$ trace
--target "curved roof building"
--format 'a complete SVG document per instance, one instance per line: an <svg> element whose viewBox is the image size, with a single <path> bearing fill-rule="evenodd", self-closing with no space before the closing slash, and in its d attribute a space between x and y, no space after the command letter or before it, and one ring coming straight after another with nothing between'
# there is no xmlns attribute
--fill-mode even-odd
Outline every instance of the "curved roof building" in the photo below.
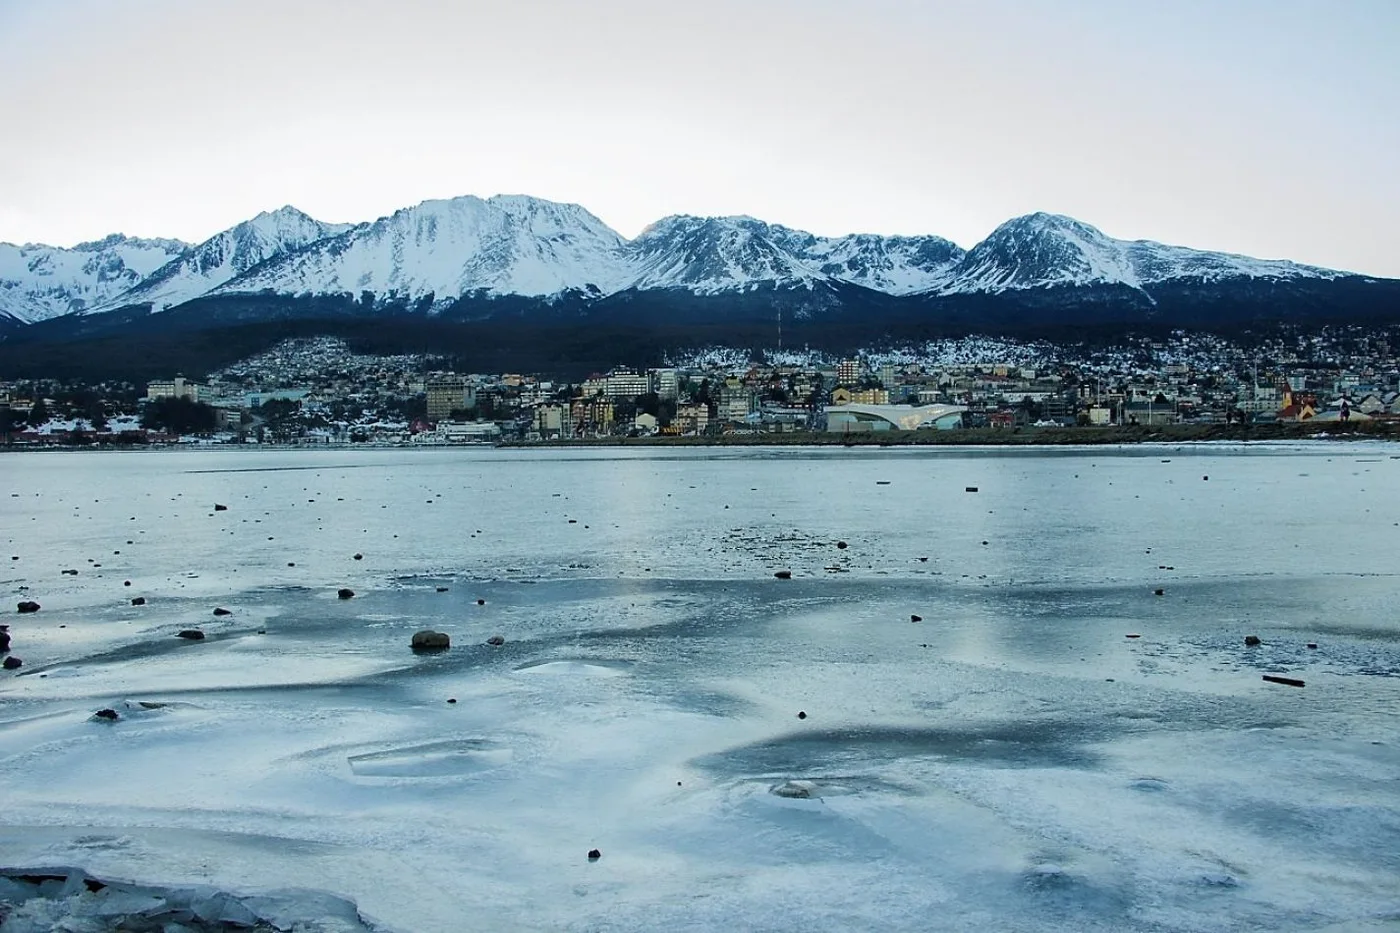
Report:
<svg viewBox="0 0 1400 933"><path fill-rule="evenodd" d="M826 409L828 431L835 432L936 429L956 428L961 425L963 413L968 410L962 406L936 404L923 406L847 404L830 406Z"/></svg>

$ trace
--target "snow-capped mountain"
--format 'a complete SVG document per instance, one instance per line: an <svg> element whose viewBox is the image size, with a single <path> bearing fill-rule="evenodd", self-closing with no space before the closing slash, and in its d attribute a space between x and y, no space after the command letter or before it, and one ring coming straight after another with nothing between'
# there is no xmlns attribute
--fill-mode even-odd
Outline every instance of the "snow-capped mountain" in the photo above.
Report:
<svg viewBox="0 0 1400 933"><path fill-rule="evenodd" d="M0 242L0 314L26 324L81 311L103 304L116 295L133 287L189 247L178 240L133 238L115 234L98 241L82 243L70 248L30 244L19 246Z"/></svg>
<svg viewBox="0 0 1400 933"><path fill-rule="evenodd" d="M153 312L158 312L206 294L268 260L291 253L308 245L350 230L352 225L323 223L289 205L277 210L260 214L212 237L164 265L135 287L111 298L107 303L88 309L86 313L93 313L117 307L149 303Z"/></svg>
<svg viewBox="0 0 1400 933"><path fill-rule="evenodd" d="M374 297L369 308L424 302L439 311L462 299L550 299L558 313L615 297L630 313L667 314L664 303L689 298L686 313L699 316L727 295L738 299L726 313L771 313L772 302L801 304L808 315L900 299L905 314L957 296L1066 300L1078 289L1135 290L1137 302L1153 306L1167 291L1275 289L1370 280L1332 270L1107 236L1092 226L1062 215L1039 213L1008 220L968 252L942 237L859 234L827 238L749 217L670 216L654 223L629 242L581 206L517 195L427 201L357 226L322 223L291 207L263 213L192 248L181 242L114 237L70 249L0 245L0 320L29 324L78 311L95 320L95 312L145 305L158 312L207 297L234 300L242 320L262 313L270 296L283 303L280 314L298 316L301 298L353 299L362 314L366 292ZM489 318L499 310L489 302L471 313ZM528 303L511 302L509 314L530 313Z"/></svg>
<svg viewBox="0 0 1400 933"><path fill-rule="evenodd" d="M628 244L626 258L633 268L625 280L628 287L639 289L684 289L698 295L769 287L810 289L832 278L775 243L774 230L767 224L749 217L701 217L677 215L655 222Z"/></svg>
<svg viewBox="0 0 1400 933"><path fill-rule="evenodd" d="M763 286L812 289L817 283L846 282L889 294L908 294L931 289L946 279L950 268L964 255L959 246L939 237L888 237L865 234L828 238L747 217L699 217L683 215L668 217L650 226L628 245L630 255L637 268L629 286L638 289L683 288L697 295L749 290Z"/></svg>
<svg viewBox="0 0 1400 933"><path fill-rule="evenodd" d="M1064 215L1036 213L1006 221L965 255L938 290L942 294L989 293L1068 286L1120 285L1150 293L1150 286L1166 283L1200 283L1242 280L1334 279L1347 274L1285 261L1260 260L1238 255L1195 250L1143 240L1128 241L1111 238L1092 226Z"/></svg>
<svg viewBox="0 0 1400 933"><path fill-rule="evenodd" d="M359 294L368 291L382 298L419 299L430 295L443 302L468 294L548 296L572 289L599 295L617 289L626 275L622 238L582 207L520 196L497 196L484 200L473 196L427 201L274 260L216 290L215 294L271 292L288 295Z"/></svg>
<svg viewBox="0 0 1400 933"><path fill-rule="evenodd" d="M828 276L888 294L899 295L929 291L946 281L952 269L965 256L965 251L954 243L939 236L885 236L870 234L853 234L835 238L826 238L782 227L772 226L774 239L789 251Z"/></svg>

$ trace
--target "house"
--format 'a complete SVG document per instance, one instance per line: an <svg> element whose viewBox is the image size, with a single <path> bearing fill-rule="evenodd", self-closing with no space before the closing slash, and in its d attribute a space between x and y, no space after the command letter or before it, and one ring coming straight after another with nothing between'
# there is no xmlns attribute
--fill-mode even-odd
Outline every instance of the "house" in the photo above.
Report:
<svg viewBox="0 0 1400 933"><path fill-rule="evenodd" d="M693 435L704 434L708 429L710 421L710 415L708 406L703 404L687 404L678 407L672 425L680 434Z"/></svg>
<svg viewBox="0 0 1400 933"><path fill-rule="evenodd" d="M1316 397L1309 394L1300 393L1290 388L1284 393L1283 398L1284 403L1277 413L1277 420L1297 422L1309 420L1316 416Z"/></svg>
<svg viewBox="0 0 1400 933"><path fill-rule="evenodd" d="M567 411L563 405L555 403L539 405L535 410L534 419L534 433L541 438L558 438L564 435L568 416Z"/></svg>

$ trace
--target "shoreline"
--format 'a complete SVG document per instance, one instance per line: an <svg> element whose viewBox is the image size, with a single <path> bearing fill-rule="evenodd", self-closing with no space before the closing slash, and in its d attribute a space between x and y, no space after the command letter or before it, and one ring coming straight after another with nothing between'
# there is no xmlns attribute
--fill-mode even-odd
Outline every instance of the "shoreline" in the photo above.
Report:
<svg viewBox="0 0 1400 933"><path fill-rule="evenodd" d="M968 429L876 432L853 434L799 432L781 433L735 434L700 437L617 437L557 439L538 441L501 441L494 446L508 448L597 447L810 446L814 447L893 446L1085 446L1154 443L1233 442L1270 442L1304 440L1337 441L1370 440L1400 441L1400 422L1365 422L1350 423L1290 423L1266 425L1187 424L1150 426L984 428Z"/></svg>
<svg viewBox="0 0 1400 933"><path fill-rule="evenodd" d="M408 443L390 444L339 442L312 444L241 444L233 443L34 445L2 444L0 453L83 452L258 451L533 449L593 447L894 447L934 446L943 447L1050 447L1201 443L1245 443L1303 441L1400 441L1400 421L1369 421L1349 423L1289 423L1253 425L1179 424L1156 426L1053 427L991 428L873 432L853 434L818 432L775 432L691 436L607 437L435 444Z"/></svg>

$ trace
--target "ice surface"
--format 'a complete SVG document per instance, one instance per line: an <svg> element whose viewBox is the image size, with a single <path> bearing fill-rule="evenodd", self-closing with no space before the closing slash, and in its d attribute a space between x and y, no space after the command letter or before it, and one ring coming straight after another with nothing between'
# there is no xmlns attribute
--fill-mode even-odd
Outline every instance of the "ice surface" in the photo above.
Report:
<svg viewBox="0 0 1400 933"><path fill-rule="evenodd" d="M1400 690L1395 553L1400 537L1400 464L1385 447L1319 444L1063 450L232 451L4 455L0 569L10 600L37 598L43 611L6 620L25 668L0 680L0 875L76 866L138 898L182 896L189 911L247 910L276 924L416 931L487 929L1379 930L1400 915L1400 755L1393 726ZM63 892L67 870L42 895L0 880L14 930L92 918L95 892ZM452 634L449 652L414 656L409 636L425 626ZM1269 671L1307 680L1302 691L1261 682ZM146 902L114 900L108 916L136 914ZM173 637L188 626L206 631L202 643Z"/></svg>

